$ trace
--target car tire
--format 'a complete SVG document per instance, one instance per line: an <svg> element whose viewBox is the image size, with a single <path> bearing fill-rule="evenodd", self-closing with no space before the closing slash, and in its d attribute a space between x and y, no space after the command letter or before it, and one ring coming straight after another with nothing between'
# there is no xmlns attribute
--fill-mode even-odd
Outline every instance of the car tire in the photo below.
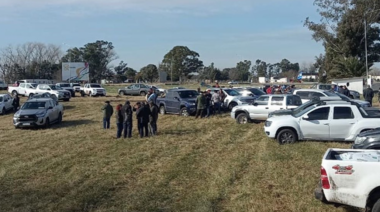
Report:
<svg viewBox="0 0 380 212"><path fill-rule="evenodd" d="M231 110L234 109L232 108L238 105L236 102L231 102L228 107L230 111Z"/></svg>
<svg viewBox="0 0 380 212"><path fill-rule="evenodd" d="M296 140L296 135L294 131L290 129L284 129L280 131L277 136L277 140L280 145L287 144L291 144L297 141Z"/></svg>
<svg viewBox="0 0 380 212"><path fill-rule="evenodd" d="M5 107L3 107L1 115L5 115L6 113Z"/></svg>
<svg viewBox="0 0 380 212"><path fill-rule="evenodd" d="M50 121L48 117L45 122L45 126L43 127L48 128L50 127Z"/></svg>
<svg viewBox="0 0 380 212"><path fill-rule="evenodd" d="M165 113L166 115L166 111L164 106L160 106L160 114L164 115Z"/></svg>
<svg viewBox="0 0 380 212"><path fill-rule="evenodd" d="M57 120L57 122L59 125L62 121L62 114L60 112Z"/></svg>
<svg viewBox="0 0 380 212"><path fill-rule="evenodd" d="M70 100L71 99L64 99L65 102L66 100L66 102Z"/></svg>
<svg viewBox="0 0 380 212"><path fill-rule="evenodd" d="M35 95L32 93L30 93L28 97L29 98L31 98Z"/></svg>
<svg viewBox="0 0 380 212"><path fill-rule="evenodd" d="M142 91L141 93L140 91L140 96L145 96L146 94L146 92Z"/></svg>
<svg viewBox="0 0 380 212"><path fill-rule="evenodd" d="M190 115L188 112L186 107L182 107L180 111L180 116L185 116L186 117Z"/></svg>
<svg viewBox="0 0 380 212"><path fill-rule="evenodd" d="M380 212L380 199L379 197L371 209L371 212Z"/></svg>
<svg viewBox="0 0 380 212"><path fill-rule="evenodd" d="M249 122L249 118L247 114L246 113L243 113L239 114L236 118L236 122L239 124L247 124Z"/></svg>
<svg viewBox="0 0 380 212"><path fill-rule="evenodd" d="M75 93L74 91L71 95L71 97L75 97Z"/></svg>
<svg viewBox="0 0 380 212"><path fill-rule="evenodd" d="M126 95L124 91L120 91L119 94L119 95L124 96Z"/></svg>

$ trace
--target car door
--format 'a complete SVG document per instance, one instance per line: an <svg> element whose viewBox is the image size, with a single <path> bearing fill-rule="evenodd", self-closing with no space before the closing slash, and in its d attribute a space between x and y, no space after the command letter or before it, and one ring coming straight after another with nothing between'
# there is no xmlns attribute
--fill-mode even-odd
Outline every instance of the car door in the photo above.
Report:
<svg viewBox="0 0 380 212"><path fill-rule="evenodd" d="M140 84L135 84L132 88L133 95L139 95L140 93Z"/></svg>
<svg viewBox="0 0 380 212"><path fill-rule="evenodd" d="M166 106L165 110L166 108L166 112L170 113L174 113L173 106L173 102L174 92L168 92L165 97L165 100L164 101Z"/></svg>
<svg viewBox="0 0 380 212"><path fill-rule="evenodd" d="M280 110L285 109L285 100L284 96L272 96L271 100L270 98L270 103L269 103L270 105L268 110L266 110L267 114L276 110ZM268 116L264 117L264 118L268 118L266 117Z"/></svg>
<svg viewBox="0 0 380 212"><path fill-rule="evenodd" d="M20 83L18 90L18 93L21 95L25 95L26 89L25 91L26 87L26 84L24 83Z"/></svg>
<svg viewBox="0 0 380 212"><path fill-rule="evenodd" d="M5 109L8 110L12 109L13 107L12 102L13 104L13 99L8 93L6 96L5 94L5 98L4 101L5 99L4 105L5 103Z"/></svg>
<svg viewBox="0 0 380 212"><path fill-rule="evenodd" d="M329 106L325 106L323 107L319 107L315 109L300 117L300 125L302 136L305 139L322 140L328 140L330 137L330 121L329 123L330 108Z"/></svg>
<svg viewBox="0 0 380 212"><path fill-rule="evenodd" d="M330 138L333 139L339 140L343 140L349 136L351 129L357 121L357 119L354 114L350 106L334 106L333 109L333 116L331 120L330 121Z"/></svg>
<svg viewBox="0 0 380 212"><path fill-rule="evenodd" d="M263 120L263 117L267 117L269 113L270 112L267 112L269 109L270 96L261 96L255 101L254 106L255 107L250 108L249 115L250 113L250 118L254 120Z"/></svg>

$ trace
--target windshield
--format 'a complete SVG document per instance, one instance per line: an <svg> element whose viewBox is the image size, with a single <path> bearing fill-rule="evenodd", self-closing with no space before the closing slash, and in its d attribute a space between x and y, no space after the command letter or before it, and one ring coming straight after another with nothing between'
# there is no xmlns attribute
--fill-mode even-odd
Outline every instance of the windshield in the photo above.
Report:
<svg viewBox="0 0 380 212"><path fill-rule="evenodd" d="M101 86L97 84L91 84L91 88L101 88Z"/></svg>
<svg viewBox="0 0 380 212"><path fill-rule="evenodd" d="M32 109L44 109L45 107L46 102L28 102L24 103L21 109L25 110Z"/></svg>
<svg viewBox="0 0 380 212"><path fill-rule="evenodd" d="M263 91L258 89L249 89L249 91L250 91L255 95L260 95L258 96L263 95L267 94Z"/></svg>
<svg viewBox="0 0 380 212"><path fill-rule="evenodd" d="M3 102L3 97L0 97L0 102Z"/></svg>
<svg viewBox="0 0 380 212"><path fill-rule="evenodd" d="M317 105L313 105L305 109L300 111L301 112L295 113L294 112L293 116L298 118L299 117L307 113L311 110L315 108L316 106Z"/></svg>
<svg viewBox="0 0 380 212"><path fill-rule="evenodd" d="M328 96L337 96L337 94L332 92L322 92Z"/></svg>
<svg viewBox="0 0 380 212"><path fill-rule="evenodd" d="M178 93L181 98L196 98L198 94L198 92L196 91L189 90L191 91L179 91Z"/></svg>
<svg viewBox="0 0 380 212"><path fill-rule="evenodd" d="M62 90L62 88L58 86L54 85L50 85L50 88L53 90Z"/></svg>
<svg viewBox="0 0 380 212"><path fill-rule="evenodd" d="M58 86L63 87L71 87L70 84L61 84Z"/></svg>
<svg viewBox="0 0 380 212"><path fill-rule="evenodd" d="M225 89L224 91L230 96L239 96L242 95L235 90L229 89Z"/></svg>

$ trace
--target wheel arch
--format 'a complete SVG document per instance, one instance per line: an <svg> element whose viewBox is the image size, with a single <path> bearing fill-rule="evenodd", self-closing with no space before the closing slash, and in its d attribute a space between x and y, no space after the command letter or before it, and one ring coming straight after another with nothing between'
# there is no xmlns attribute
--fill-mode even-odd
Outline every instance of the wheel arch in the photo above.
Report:
<svg viewBox="0 0 380 212"><path fill-rule="evenodd" d="M275 135L275 139L277 139L279 132L280 132L285 129L289 129L293 131L294 132L296 136L296 140L299 140L299 136L298 132L294 127L286 126L285 127L281 127L278 129L277 130Z"/></svg>
<svg viewBox="0 0 380 212"><path fill-rule="evenodd" d="M372 208L372 207L376 202L379 197L380 199L380 186L379 186L375 188L369 193L369 194L367 198L366 205L366 207Z"/></svg>
<svg viewBox="0 0 380 212"><path fill-rule="evenodd" d="M249 112L246 110L238 110L236 111L235 112L235 117L234 118L236 119L238 115L243 114L241 113L245 113L250 120Z"/></svg>

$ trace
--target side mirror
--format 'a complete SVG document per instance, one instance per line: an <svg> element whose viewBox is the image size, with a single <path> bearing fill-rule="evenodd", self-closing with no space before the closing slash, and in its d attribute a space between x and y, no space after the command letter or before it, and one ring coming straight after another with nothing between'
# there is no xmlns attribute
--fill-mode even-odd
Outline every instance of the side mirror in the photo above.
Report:
<svg viewBox="0 0 380 212"><path fill-rule="evenodd" d="M51 89L49 88L46 90L51 91Z"/></svg>
<svg viewBox="0 0 380 212"><path fill-rule="evenodd" d="M47 109L53 109L53 107L51 106Z"/></svg>
<svg viewBox="0 0 380 212"><path fill-rule="evenodd" d="M258 106L258 103L255 103L252 105L257 106Z"/></svg>
<svg viewBox="0 0 380 212"><path fill-rule="evenodd" d="M308 120L309 118L309 116L307 115L305 115L301 118L304 120Z"/></svg>

